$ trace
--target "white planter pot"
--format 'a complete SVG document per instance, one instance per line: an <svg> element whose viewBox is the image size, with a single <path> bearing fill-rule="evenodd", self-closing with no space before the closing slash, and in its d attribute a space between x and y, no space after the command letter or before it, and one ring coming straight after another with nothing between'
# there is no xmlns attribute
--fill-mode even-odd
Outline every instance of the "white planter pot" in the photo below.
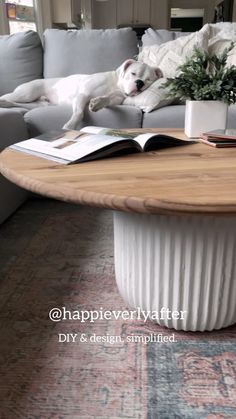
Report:
<svg viewBox="0 0 236 419"><path fill-rule="evenodd" d="M196 138L200 136L204 132L219 129L225 129L227 121L227 114L228 106L226 103L218 101L186 101L185 122L185 134L190 138Z"/></svg>

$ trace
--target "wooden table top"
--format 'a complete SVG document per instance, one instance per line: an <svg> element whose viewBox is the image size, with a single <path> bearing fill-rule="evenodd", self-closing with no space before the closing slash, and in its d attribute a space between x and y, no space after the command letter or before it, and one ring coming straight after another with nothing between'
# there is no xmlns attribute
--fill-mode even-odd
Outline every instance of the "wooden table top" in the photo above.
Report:
<svg viewBox="0 0 236 419"><path fill-rule="evenodd" d="M195 213L218 214L236 214L236 148L217 149L203 144L194 144L145 153L140 153L67 166L14 151L8 148L3 151L0 156L0 171L7 179L28 190L49 197L69 202L109 208L115 210L145 213ZM147 131L163 132L180 138L184 136L183 130L166 130L155 129Z"/></svg>

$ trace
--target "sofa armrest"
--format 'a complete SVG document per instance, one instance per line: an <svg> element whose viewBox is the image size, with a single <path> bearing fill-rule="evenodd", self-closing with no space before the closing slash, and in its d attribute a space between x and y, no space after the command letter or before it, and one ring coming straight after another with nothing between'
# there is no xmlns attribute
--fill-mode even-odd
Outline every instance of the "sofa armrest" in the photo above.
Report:
<svg viewBox="0 0 236 419"><path fill-rule="evenodd" d="M28 135L27 128L22 115L20 112L9 109L0 109L0 152L5 148L16 142L27 139ZM18 187L14 184L10 182L0 174L0 199L1 203L0 208L0 224L4 221L24 202L28 195L26 191Z"/></svg>
<svg viewBox="0 0 236 419"><path fill-rule="evenodd" d="M0 151L12 144L19 141L24 140L28 138L28 134L27 127L24 121L23 115L20 112L9 109L0 109Z"/></svg>

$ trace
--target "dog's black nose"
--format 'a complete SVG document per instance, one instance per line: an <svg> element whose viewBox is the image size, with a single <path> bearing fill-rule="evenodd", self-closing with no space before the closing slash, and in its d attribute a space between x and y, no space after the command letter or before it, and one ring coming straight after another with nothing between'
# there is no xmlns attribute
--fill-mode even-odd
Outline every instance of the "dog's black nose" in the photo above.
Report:
<svg viewBox="0 0 236 419"><path fill-rule="evenodd" d="M139 80L136 80L136 83L138 91L142 89L141 88L144 86L144 82L140 79L137 79Z"/></svg>

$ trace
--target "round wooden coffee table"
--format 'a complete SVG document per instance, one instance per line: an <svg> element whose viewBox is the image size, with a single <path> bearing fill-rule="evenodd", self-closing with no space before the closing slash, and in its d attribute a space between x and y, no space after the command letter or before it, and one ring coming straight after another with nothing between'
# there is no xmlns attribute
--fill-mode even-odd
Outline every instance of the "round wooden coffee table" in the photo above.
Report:
<svg viewBox="0 0 236 419"><path fill-rule="evenodd" d="M123 297L131 307L149 312L150 317L161 325L181 330L201 331L223 328L236 322L236 149L218 149L200 144L195 144L148 153L136 154L67 166L62 165L7 149L0 155L0 171L6 178L27 190L60 200L112 209L114 214L115 260L116 278L119 290ZM162 130L167 134L179 137L185 136L181 130Z"/></svg>

